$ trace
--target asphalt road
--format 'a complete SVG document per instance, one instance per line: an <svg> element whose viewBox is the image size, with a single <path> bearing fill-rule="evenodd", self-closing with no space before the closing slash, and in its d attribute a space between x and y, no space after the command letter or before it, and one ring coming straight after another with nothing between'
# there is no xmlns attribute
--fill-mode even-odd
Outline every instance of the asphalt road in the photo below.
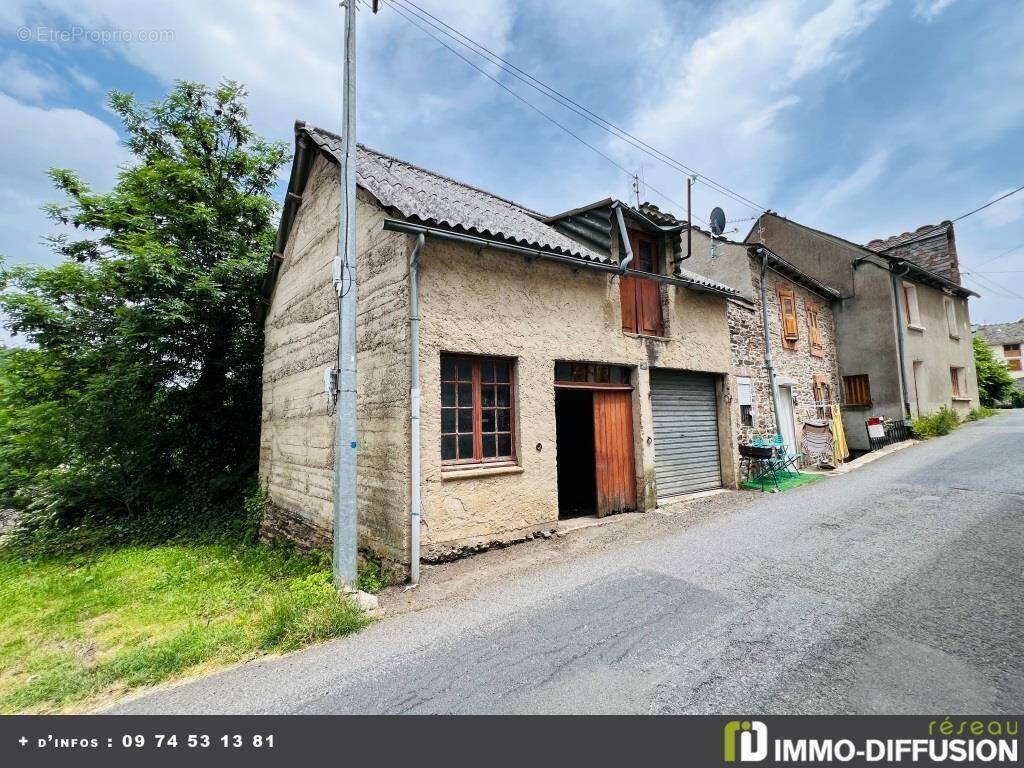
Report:
<svg viewBox="0 0 1024 768"><path fill-rule="evenodd" d="M268 659L121 704L115 712L149 713L1018 713L1024 710L1024 412L1016 412L963 428L953 435L888 456L847 475L777 495L655 540L635 543L549 567L462 601L380 621L359 635L278 659Z"/></svg>

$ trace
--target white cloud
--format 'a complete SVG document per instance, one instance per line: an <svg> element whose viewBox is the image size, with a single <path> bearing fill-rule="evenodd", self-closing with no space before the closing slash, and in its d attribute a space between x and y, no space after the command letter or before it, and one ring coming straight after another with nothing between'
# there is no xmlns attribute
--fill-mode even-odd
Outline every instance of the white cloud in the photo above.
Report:
<svg viewBox="0 0 1024 768"><path fill-rule="evenodd" d="M985 226L992 227L1002 227L1024 219L1024 192L1018 192L1017 194L1000 201L978 213L978 217ZM993 194L986 202L991 202L1013 191L1016 187L1001 190Z"/></svg>
<svg viewBox="0 0 1024 768"><path fill-rule="evenodd" d="M50 167L65 167L78 171L86 182L98 190L108 189L114 182L119 165L128 158L113 128L95 117L76 109L50 109L25 104L0 93L0 197L0 253L13 263L46 261L50 251L41 243L43 236L56 231L41 210L43 204L60 200L46 173Z"/></svg>
<svg viewBox="0 0 1024 768"><path fill-rule="evenodd" d="M55 73L47 66L37 61L30 63L23 55L11 53L0 64L0 90L20 99L35 102L41 101L47 96L61 90L61 84Z"/></svg>
<svg viewBox="0 0 1024 768"><path fill-rule="evenodd" d="M75 24L87 29L118 29L137 35L148 30L170 31L172 38L161 42L132 41L101 44L104 49L123 58L167 85L180 78L212 83L228 78L245 83L250 93L249 105L254 124L260 132L280 137L289 137L294 119L304 119L335 129L340 123L340 84L343 11L335 0L298 4L281 0L226 0L216 3L188 0L172 3L140 3L133 0L24 0L7 4L6 14L15 24L35 23L41 18L54 28ZM419 33L385 5L376 17L364 7L360 8L357 48L361 62L373 60L375 67L360 68L360 105L368 116L387 114L390 131L410 124L435 107L437 91L449 90L448 109L468 95L457 91L465 82L429 82L436 68L421 50L414 51L405 43ZM457 19L461 30L499 54L506 50L513 12L510 0L420 0L419 5L446 19ZM432 103L415 98L416 86L429 83ZM396 81L406 83L403 100L396 99Z"/></svg>
<svg viewBox="0 0 1024 768"><path fill-rule="evenodd" d="M827 179L817 185L816 192L808 196L813 202L815 211L810 220L815 221L824 213L840 210L877 185L889 167L890 153L886 150L880 150L867 157L849 174L839 179ZM805 220L799 213L794 217L799 220Z"/></svg>
<svg viewBox="0 0 1024 768"><path fill-rule="evenodd" d="M630 121L630 131L675 157L693 164L697 170L759 202L769 199L791 152L797 151L794 132L786 127L787 116L800 104L804 93L812 89L812 77L830 77L847 54L848 44L872 24L888 0L834 0L826 5L790 0L786 2L759 2L743 7L730 3L712 20L711 29L696 40L676 40L677 55L667 57L647 100ZM699 186L695 188L695 216L714 204L722 204L730 216L749 215L748 209ZM673 175L663 177L665 185L678 184Z"/></svg>
<svg viewBox="0 0 1024 768"><path fill-rule="evenodd" d="M914 16L922 19L928 23L938 17L943 11L952 5L957 0L915 0L914 9Z"/></svg>

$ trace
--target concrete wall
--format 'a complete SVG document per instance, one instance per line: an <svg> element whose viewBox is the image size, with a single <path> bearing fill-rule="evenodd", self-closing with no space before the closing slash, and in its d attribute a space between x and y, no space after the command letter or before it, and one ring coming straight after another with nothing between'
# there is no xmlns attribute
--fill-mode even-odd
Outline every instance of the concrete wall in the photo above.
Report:
<svg viewBox="0 0 1024 768"><path fill-rule="evenodd" d="M944 406L951 407L962 417L980 405L970 326L969 310L967 300L951 296L956 308L957 322L957 338L950 335L944 302L945 294L937 289L916 283L921 329L909 328L904 321L905 347L908 376L907 380L912 413L915 417L933 412ZM952 366L965 368L967 387L963 397L953 398L950 370Z"/></svg>
<svg viewBox="0 0 1024 768"><path fill-rule="evenodd" d="M648 368L657 367L712 372L722 375L719 396L724 483L735 483L731 420L732 383L726 379L730 360L725 298L671 286L661 286L667 338L643 338L622 333L617 277L540 261L527 262L517 256L428 239L422 253L420 278L421 318L423 502L423 546L427 558L439 558L494 541L511 541L554 526L558 515L556 458L554 366L558 359L634 366L634 448L639 506L649 509L657 505ZM442 352L486 354L516 358L518 467L487 470L449 471L441 467L439 358Z"/></svg>
<svg viewBox="0 0 1024 768"><path fill-rule="evenodd" d="M260 476L267 490L269 505L263 528L264 536L285 535L309 546L330 547L333 528L334 420L324 393L323 370L335 366L337 338L336 296L331 282L332 262L337 251L338 169L321 157L316 160L287 246L266 317ZM382 212L360 191L356 231L360 243L358 372L359 408L359 544L376 549L384 558L405 562L407 556L409 367L408 338L408 290L405 237L381 232Z"/></svg>

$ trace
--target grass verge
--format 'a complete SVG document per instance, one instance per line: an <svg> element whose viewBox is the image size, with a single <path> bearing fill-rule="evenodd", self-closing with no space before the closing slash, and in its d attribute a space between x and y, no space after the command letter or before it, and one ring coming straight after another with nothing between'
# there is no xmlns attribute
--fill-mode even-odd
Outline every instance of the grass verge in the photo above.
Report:
<svg viewBox="0 0 1024 768"><path fill-rule="evenodd" d="M825 479L825 475L810 473L800 473L795 475L781 474L779 475L778 491L783 491L809 484ZM749 480L742 483L741 487L750 490L763 490L760 483ZM766 492L775 489L775 485L770 481L766 481L764 488Z"/></svg>
<svg viewBox="0 0 1024 768"><path fill-rule="evenodd" d="M0 712L40 712L83 708L135 688L272 652L293 650L306 644L356 631L368 621L352 603L338 598L323 559L278 546L260 544L173 542L166 543L35 550L8 544L0 549Z"/></svg>

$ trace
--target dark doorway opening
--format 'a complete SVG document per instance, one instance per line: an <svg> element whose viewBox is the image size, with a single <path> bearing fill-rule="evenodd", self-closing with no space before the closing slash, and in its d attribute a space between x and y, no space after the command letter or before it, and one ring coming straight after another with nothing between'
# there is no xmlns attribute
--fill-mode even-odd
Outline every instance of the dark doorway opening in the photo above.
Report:
<svg viewBox="0 0 1024 768"><path fill-rule="evenodd" d="M597 514L597 505L593 398L593 393L587 390L555 389L556 421L557 479L559 514L560 518Z"/></svg>

